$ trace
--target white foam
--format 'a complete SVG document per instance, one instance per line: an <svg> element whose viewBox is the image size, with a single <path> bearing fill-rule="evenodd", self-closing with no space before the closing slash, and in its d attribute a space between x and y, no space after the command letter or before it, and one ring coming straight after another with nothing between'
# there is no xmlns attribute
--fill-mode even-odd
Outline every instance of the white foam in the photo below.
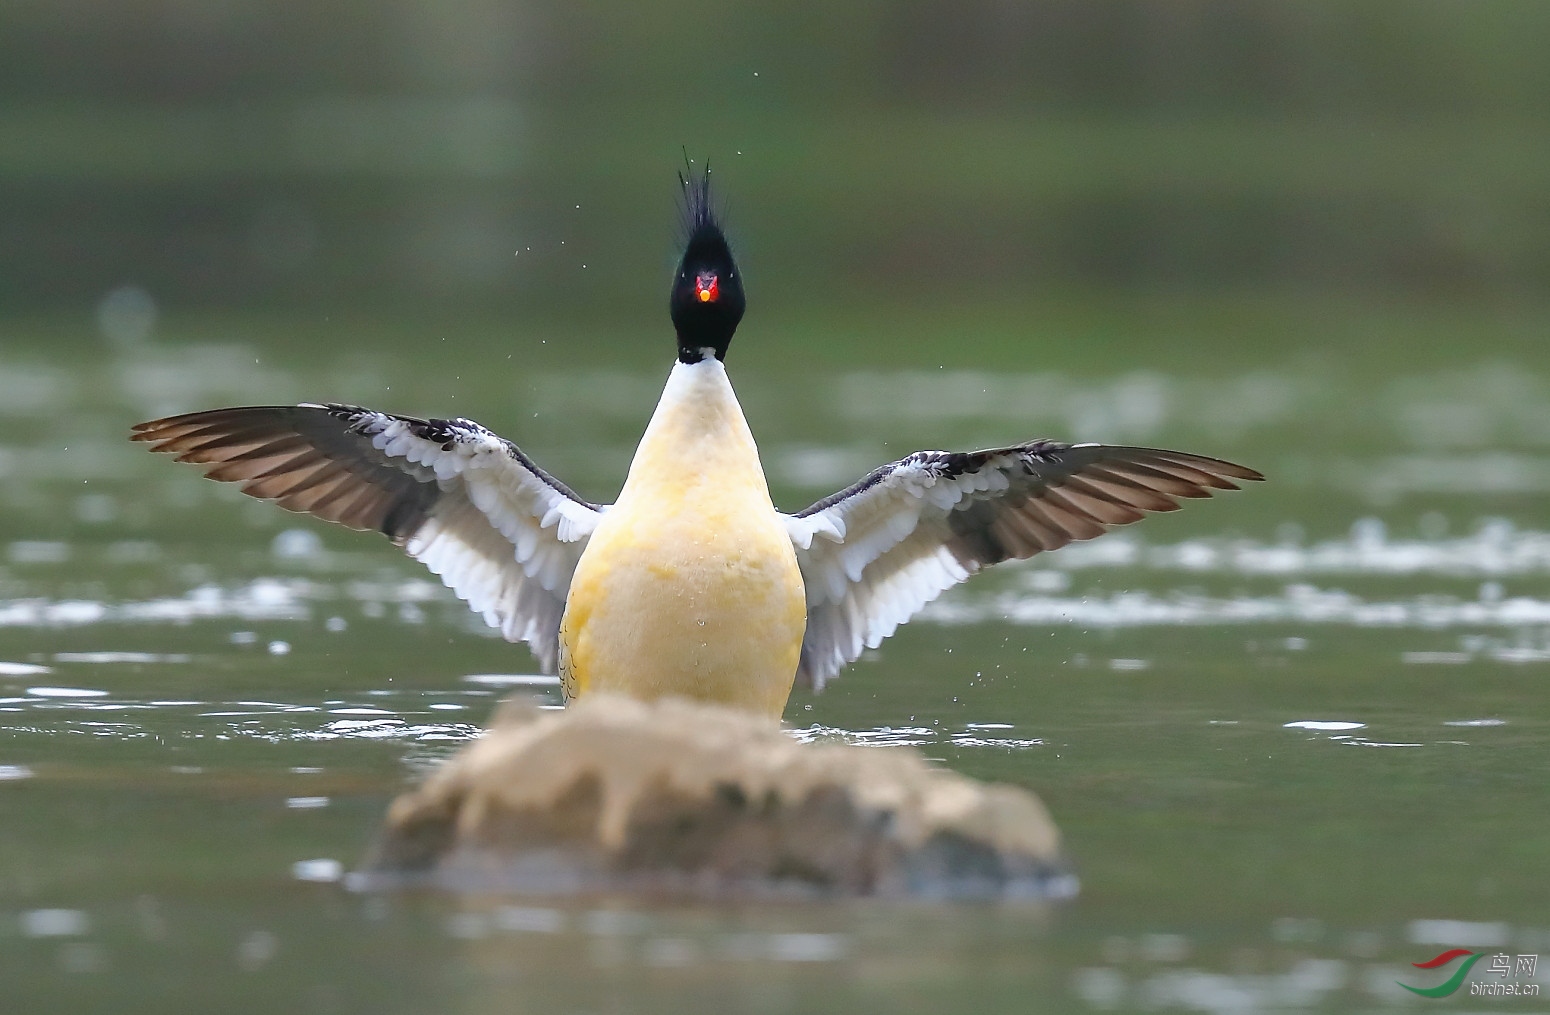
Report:
<svg viewBox="0 0 1550 1015"><path fill-rule="evenodd" d="M1108 967L1089 967L1076 970L1072 980L1073 991L1089 1006L1102 1010L1129 1009L1136 1006L1130 999L1143 997L1148 1008L1219 1013L1248 1013L1307 1010L1324 1007L1323 1002L1340 991L1353 989L1352 965L1344 960L1304 958L1292 962L1285 972L1261 972L1225 973L1185 966L1165 966L1156 971L1138 971L1131 980L1117 969Z"/></svg>
<svg viewBox="0 0 1550 1015"><path fill-rule="evenodd" d="M61 563L68 561L71 555L71 548L69 543L50 541L16 541L9 544L8 557L13 563L22 564Z"/></svg>
<svg viewBox="0 0 1550 1015"><path fill-rule="evenodd" d="M289 740L303 741L347 739L395 740L456 743L475 739L483 733L480 727L471 723L411 724L398 719L379 720L339 720L326 724L322 729L303 729L283 731L242 728L233 729L232 734L279 742Z"/></svg>
<svg viewBox="0 0 1550 1015"><path fill-rule="evenodd" d="M1515 629L1550 625L1550 600L1528 597L1467 599L1431 594L1396 600L1371 600L1341 589L1326 589L1302 583L1287 585L1277 594L1216 597L1185 591L1162 593L1135 591L1073 597L1041 596L1015 592L976 596L969 592L943 598L927 607L922 617L944 624L977 624L1001 620L1016 624L1047 627L1069 624L1085 628L1267 624L1324 624L1361 627L1440 629L1458 627ZM1550 646L1496 649L1500 661L1542 661L1550 658Z"/></svg>
<svg viewBox="0 0 1550 1015"><path fill-rule="evenodd" d="M539 674L503 674L488 673L466 675L461 678L463 682L492 687L525 686L558 686L561 682L559 676Z"/></svg>
<svg viewBox="0 0 1550 1015"><path fill-rule="evenodd" d="M308 559L319 557L324 553L324 545L321 537L312 529L287 529L277 534L272 541L270 551L276 558L287 560Z"/></svg>
<svg viewBox="0 0 1550 1015"><path fill-rule="evenodd" d="M68 652L54 653L54 662L100 664L169 663L186 663L192 660L190 655L178 653L166 654L126 651L99 651L95 652Z"/></svg>
<svg viewBox="0 0 1550 1015"><path fill-rule="evenodd" d="M180 597L112 603L88 600L23 599L0 602L0 627L68 627L99 623L179 623L218 618L249 620L301 620L310 617L308 600L327 597L333 590L309 582L263 578L232 589L203 584Z"/></svg>
<svg viewBox="0 0 1550 1015"><path fill-rule="evenodd" d="M1413 944L1430 944L1454 946L1490 947L1502 947L1508 944L1510 939L1510 927L1504 922L1477 922L1448 919L1416 919L1407 924L1406 933L1407 939Z"/></svg>
<svg viewBox="0 0 1550 1015"><path fill-rule="evenodd" d="M1344 731L1365 728L1366 724L1360 722L1344 721L1312 720L1301 720L1282 724L1284 728L1296 728L1323 731Z"/></svg>
<svg viewBox="0 0 1550 1015"><path fill-rule="evenodd" d="M1017 749L1025 749L1044 745L1044 741L1040 739L978 737L962 733L951 735L950 742L957 747Z"/></svg>
<svg viewBox="0 0 1550 1015"><path fill-rule="evenodd" d="M829 933L799 932L769 933L764 950L766 957L776 962L834 962L843 959L848 951L848 941L844 935Z"/></svg>
<svg viewBox="0 0 1550 1015"><path fill-rule="evenodd" d="M563 911L551 909L508 905L499 907L492 913L492 922L497 929L510 932L557 933L563 930L566 924L566 915Z"/></svg>
<svg viewBox="0 0 1550 1015"><path fill-rule="evenodd" d="M1356 520L1346 537L1307 544L1290 541L1269 542L1251 539L1197 538L1170 544L1151 545L1136 531L1113 532L1098 540L1073 544L1041 559L1039 567L1023 579L1035 591L1064 591L1038 586L1048 580L1037 576L1043 568L1067 571L1120 567L1142 567L1162 571L1276 576L1433 574L1463 577L1498 577L1550 574L1550 532L1520 529L1505 519L1484 519L1471 534L1451 538L1391 539L1382 520L1369 517Z"/></svg>
<svg viewBox="0 0 1550 1015"><path fill-rule="evenodd" d="M1409 651L1401 653L1401 661L1407 664L1434 665L1458 665L1467 663L1473 660L1473 655L1468 652L1440 651Z"/></svg>
<svg viewBox="0 0 1550 1015"><path fill-rule="evenodd" d="M26 693L31 696L38 698L88 698L105 697L110 693L105 690L68 687L55 687L42 686L27 688Z"/></svg>
<svg viewBox="0 0 1550 1015"><path fill-rule="evenodd" d="M72 909L53 908L27 911L20 915L20 930L24 936L33 938L56 937L74 937L86 935L90 929L90 918L85 912Z"/></svg>
<svg viewBox="0 0 1550 1015"><path fill-rule="evenodd" d="M293 878L300 881L320 883L330 883L337 882L343 874L343 866L340 861L328 858L313 859L298 861L293 864L291 869Z"/></svg>
<svg viewBox="0 0 1550 1015"><path fill-rule="evenodd" d="M836 741L859 746L925 746L948 743L958 747L974 748L983 747L1010 749L1025 749L1044 745L1043 739L998 737L983 735L988 731L1014 728L1010 723L965 723L963 730L951 731L922 727L880 727L870 730L847 730L815 723L808 727L788 729L787 733L801 743Z"/></svg>

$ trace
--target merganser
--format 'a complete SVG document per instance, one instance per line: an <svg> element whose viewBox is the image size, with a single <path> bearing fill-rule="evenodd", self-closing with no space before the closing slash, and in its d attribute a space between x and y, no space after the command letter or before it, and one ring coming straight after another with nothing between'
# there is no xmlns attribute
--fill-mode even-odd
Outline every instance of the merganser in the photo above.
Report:
<svg viewBox="0 0 1550 1015"><path fill-rule="evenodd" d="M774 508L755 443L723 366L729 343L746 308L742 279L712 204L708 170L683 177L687 241L671 287L670 308L678 345L676 361L614 505L589 504L501 437L469 419L421 419L336 403L226 408L173 416L136 425L130 438L198 465L214 480L242 483L244 493L356 529L380 531L427 567L509 641L526 641L544 672L560 674L566 698L606 689L648 699L679 694L780 717L795 682L817 689L948 588L993 563L1033 556L1201 497L1264 477L1252 469L1212 458L1164 450L1042 440L972 452L919 451L875 470L850 487L791 515Z"/></svg>

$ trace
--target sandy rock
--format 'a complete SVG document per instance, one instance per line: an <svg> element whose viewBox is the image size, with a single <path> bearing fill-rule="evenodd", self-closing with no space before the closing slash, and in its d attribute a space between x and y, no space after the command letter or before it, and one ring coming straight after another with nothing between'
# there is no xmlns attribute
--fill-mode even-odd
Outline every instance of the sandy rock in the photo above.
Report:
<svg viewBox="0 0 1550 1015"><path fill-rule="evenodd" d="M460 889L552 893L637 889L710 894L813 894L957 897L1048 897L1072 892L1075 881L1060 870L1058 832L1038 798L1012 786L979 783L928 763L913 749L798 743L765 718L682 700L647 702L589 694L561 712L508 703L490 730L390 807L384 831L358 882L370 886L426 882Z"/></svg>

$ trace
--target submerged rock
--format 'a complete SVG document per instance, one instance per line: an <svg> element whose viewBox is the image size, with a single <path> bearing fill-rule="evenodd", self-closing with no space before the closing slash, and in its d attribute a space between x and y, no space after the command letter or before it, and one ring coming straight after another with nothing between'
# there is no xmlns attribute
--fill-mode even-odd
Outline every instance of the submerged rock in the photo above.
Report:
<svg viewBox="0 0 1550 1015"><path fill-rule="evenodd" d="M368 887L428 883L456 889L551 893L649 889L700 894L808 894L949 897L1047 897L1070 894L1075 882L1059 865L1059 833L1038 798L1016 787L981 783L929 764L913 749L798 743L762 716L675 699L648 703L592 694L557 712L508 702L490 730L392 804L381 837L357 883Z"/></svg>

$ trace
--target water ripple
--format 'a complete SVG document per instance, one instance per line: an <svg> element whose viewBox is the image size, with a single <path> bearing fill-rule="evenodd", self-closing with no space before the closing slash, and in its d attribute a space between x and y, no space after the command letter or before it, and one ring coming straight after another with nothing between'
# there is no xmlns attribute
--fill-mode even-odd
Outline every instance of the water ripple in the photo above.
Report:
<svg viewBox="0 0 1550 1015"><path fill-rule="evenodd" d="M947 744L957 747L1023 749L1042 746L1044 741L1040 739L990 736L984 734L990 729L1013 729L1009 723L966 723L962 730L946 730L930 727L879 727L869 730L850 730L814 723L807 727L787 729L787 733L801 743L835 742L856 746L919 746Z"/></svg>
<svg viewBox="0 0 1550 1015"><path fill-rule="evenodd" d="M1457 627L1518 628L1550 626L1550 599L1524 596L1501 598L1499 589L1483 588L1478 599L1429 594L1403 599L1369 599L1348 591L1298 583L1286 585L1278 594L1217 597L1186 591L1165 592L1129 591L1106 595L1052 596L1010 592L981 596L966 594L945 598L929 606L923 616L943 624L977 624L995 621L1034 626L1075 625L1086 628L1270 624L1322 624L1363 627L1438 629Z"/></svg>
<svg viewBox="0 0 1550 1015"><path fill-rule="evenodd" d="M482 728L473 722L450 722L433 719L428 710L444 702L425 705L426 713L414 707L394 711L366 706L329 709L324 705L272 702L142 701L104 698L106 691L90 691L94 697L81 697L83 688L31 688L30 697L5 699L17 712L49 715L49 724L7 721L8 731L43 735L78 734L126 739L148 737L163 739L246 738L272 742L356 739L437 742L461 742L477 738ZM94 718L103 711L152 713L143 720L121 719L109 722Z"/></svg>
<svg viewBox="0 0 1550 1015"><path fill-rule="evenodd" d="M1458 537L1393 539L1381 519L1369 517L1354 521L1347 536L1306 544L1294 539L1271 542L1248 539L1199 538L1152 546L1136 531L1116 531L1099 540L1074 544L1040 560L1044 568L1065 572L1105 568L1138 567L1167 572L1211 573L1249 576L1394 575L1438 575L1462 577L1494 577L1550 575L1550 532L1520 529L1505 519L1484 519L1472 533ZM1027 581L1049 583L1034 570Z"/></svg>

